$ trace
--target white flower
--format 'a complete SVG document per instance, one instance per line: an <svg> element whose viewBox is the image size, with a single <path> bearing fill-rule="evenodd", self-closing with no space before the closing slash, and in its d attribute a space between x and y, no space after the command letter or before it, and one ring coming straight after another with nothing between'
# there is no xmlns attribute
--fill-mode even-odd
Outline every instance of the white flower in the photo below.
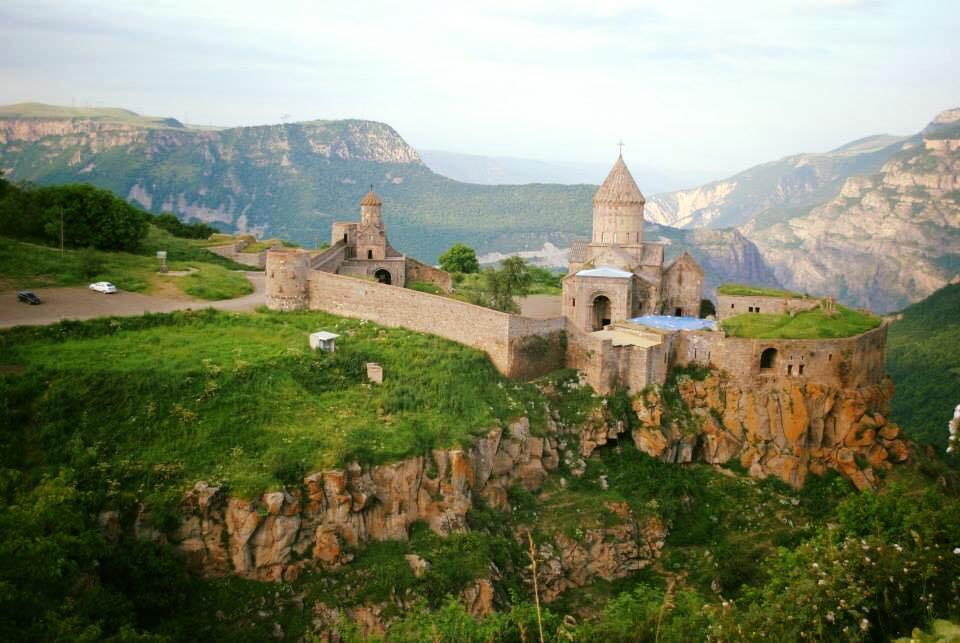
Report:
<svg viewBox="0 0 960 643"><path fill-rule="evenodd" d="M953 554L958 555L960 555L960 547L956 547L953 551Z"/></svg>
<svg viewBox="0 0 960 643"><path fill-rule="evenodd" d="M863 618L860 622L860 626L861 630L865 631L869 629L870 624L868 620L869 619Z"/></svg>
<svg viewBox="0 0 960 643"><path fill-rule="evenodd" d="M826 619L831 623L835 623L835 616L833 611L829 611L826 615Z"/></svg>
<svg viewBox="0 0 960 643"><path fill-rule="evenodd" d="M898 544L894 544L894 548L899 552L901 552L903 551L903 547L902 546Z"/></svg>

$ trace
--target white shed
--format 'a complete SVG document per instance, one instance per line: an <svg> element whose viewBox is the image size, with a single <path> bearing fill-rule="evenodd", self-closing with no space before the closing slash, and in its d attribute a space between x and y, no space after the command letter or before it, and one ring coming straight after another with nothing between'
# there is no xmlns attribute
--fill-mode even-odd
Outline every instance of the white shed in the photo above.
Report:
<svg viewBox="0 0 960 643"><path fill-rule="evenodd" d="M310 334L309 339L309 343L312 350L322 350L328 352L334 352L336 349L336 340L340 335L326 331L319 331Z"/></svg>

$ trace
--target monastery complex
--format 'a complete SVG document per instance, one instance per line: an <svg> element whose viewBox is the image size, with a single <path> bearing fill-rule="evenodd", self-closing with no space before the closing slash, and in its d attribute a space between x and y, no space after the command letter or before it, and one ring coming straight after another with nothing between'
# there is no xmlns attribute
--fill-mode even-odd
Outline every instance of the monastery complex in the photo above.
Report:
<svg viewBox="0 0 960 643"><path fill-rule="evenodd" d="M316 253L297 249L270 249L266 259L266 305L275 310L312 309L438 335L485 351L500 371L514 378L533 378L562 367L577 368L597 391L604 394L621 387L637 393L649 384L663 384L671 367L696 364L722 369L744 386L778 386L791 381L850 387L878 384L884 379L885 325L854 337L816 340L754 339L727 336L714 321L699 319L705 272L687 252L665 265L663 244L644 241L644 197L620 156L593 198L592 239L574 242L570 253L568 274L562 281L562 316L550 319L535 319L485 308L446 297L403 287L415 281L433 283L446 292L451 288L450 275L403 254L390 245L381 215L382 201L372 190L360 200L360 222L334 222L330 248ZM721 296L717 310L720 319L740 313L782 313L820 306L820 299L804 298Z"/></svg>

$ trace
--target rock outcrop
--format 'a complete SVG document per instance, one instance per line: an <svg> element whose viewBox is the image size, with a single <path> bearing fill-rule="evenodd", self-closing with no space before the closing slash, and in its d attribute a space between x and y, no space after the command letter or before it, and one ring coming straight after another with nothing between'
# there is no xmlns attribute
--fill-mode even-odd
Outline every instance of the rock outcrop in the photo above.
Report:
<svg viewBox="0 0 960 643"><path fill-rule="evenodd" d="M582 530L582 536L575 539L562 533L554 533L552 541L539 544L536 549L539 588L543 602L551 602L570 587L582 587L597 577L608 581L627 576L644 568L657 559L665 543L667 528L658 517L649 517L642 520L635 519L627 503L608 503L607 508L622 522L612 526Z"/></svg>
<svg viewBox="0 0 960 643"><path fill-rule="evenodd" d="M638 448L665 461L682 463L696 460L719 465L737 458L753 477L775 476L794 487L802 486L808 473L823 474L830 468L840 472L861 490L873 487L877 481L875 472L909 458L908 444L901 439L900 428L886 420L894 385L887 379L882 385L845 389L800 381L786 386L742 388L718 373L712 373L702 382L685 376L677 379L676 389L690 415L665 414L661 391L653 388L634 398L633 405L641 425L631 433Z"/></svg>
<svg viewBox="0 0 960 643"><path fill-rule="evenodd" d="M182 500L184 520L175 532L163 535L183 553L194 568L207 575L233 574L259 580L293 580L307 564L331 569L351 560L351 552L369 540L407 539L409 527L416 521L426 522L434 532L444 535L466 529L465 517L475 498L482 498L493 507L508 510L507 489L515 483L533 491L560 462L553 438L532 436L526 417L511 424L506 431L494 429L469 450L435 450L430 457L416 457L393 463L366 468L354 464L343 469L313 473L305 478L301 489L271 492L252 500L231 497L221 489L200 481ZM146 531L148 522L143 516L137 523ZM478 590L477 601L487 594Z"/></svg>

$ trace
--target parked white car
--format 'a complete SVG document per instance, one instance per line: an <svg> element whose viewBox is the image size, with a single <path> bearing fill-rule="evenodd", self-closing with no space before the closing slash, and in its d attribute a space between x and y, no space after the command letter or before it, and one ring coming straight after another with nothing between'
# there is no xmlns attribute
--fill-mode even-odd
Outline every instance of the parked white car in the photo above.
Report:
<svg viewBox="0 0 960 643"><path fill-rule="evenodd" d="M89 288L94 291L106 294L116 293L118 290L112 283L108 282L97 282L90 285Z"/></svg>

